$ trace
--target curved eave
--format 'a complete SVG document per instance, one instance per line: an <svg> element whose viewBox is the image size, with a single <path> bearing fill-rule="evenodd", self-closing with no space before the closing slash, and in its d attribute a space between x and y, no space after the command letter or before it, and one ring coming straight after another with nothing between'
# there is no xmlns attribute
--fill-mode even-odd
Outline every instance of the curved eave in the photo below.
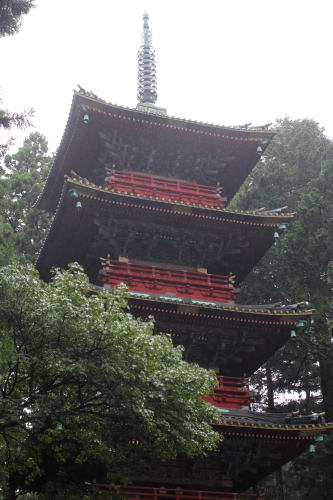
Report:
<svg viewBox="0 0 333 500"><path fill-rule="evenodd" d="M178 319L184 318L191 323L206 324L210 323L214 326L226 326L231 328L238 326L244 328L247 326L253 328L272 329L278 330L284 327L288 330L294 328L296 324L299 320L307 320L312 316L312 311L302 311L296 312L291 310L282 312L279 310L267 310L266 308L260 309L260 306L246 306L238 304L211 304L207 302L207 304L198 303L198 301L187 302L180 299L176 303L174 298L162 297L147 297L140 293L132 293L129 299L129 303L133 309L138 307L144 310L153 310L155 315L160 312L161 314L168 313L179 317Z"/></svg>
<svg viewBox="0 0 333 500"><path fill-rule="evenodd" d="M80 175L85 177L99 156L101 145L99 134L100 128L107 127L111 129L125 127L144 137L159 139L190 145L194 149L198 146L208 148L213 152L222 146L228 148L232 144L242 148L239 161L243 162L236 174L233 164L228 174L230 187L226 184L224 193L230 200L259 159L256 149L260 142L265 139L272 140L276 131L239 129L200 123L172 117L151 115L144 112L119 106L75 92L65 131L54 162L44 189L37 203L38 207L54 211L61 192L63 175L74 169ZM84 124L82 112L77 108L81 105L85 106L90 117L90 124ZM225 167L221 172L222 180L229 167ZM245 144L250 144L249 148Z"/></svg>
<svg viewBox="0 0 333 500"><path fill-rule="evenodd" d="M257 483L287 463L308 450L310 444L314 444L316 436L333 428L333 423L323 424L301 425L257 425L251 424L245 425L240 423L231 425L226 420L224 422L216 426L216 430L225 438L221 448L223 451L223 446L237 446L239 442L245 442L253 446L254 449L258 449L258 446L265 444L272 447L272 452L265 455L257 462L254 460L250 467L254 468L251 472L246 470L241 471L239 476L242 480L242 492L253 484Z"/></svg>
<svg viewBox="0 0 333 500"><path fill-rule="evenodd" d="M175 201L169 202L161 198L151 196L149 197L131 193L126 193L101 187L87 181L78 180L70 177L65 174L65 177L72 188L76 189L81 196L93 198L99 201L109 203L117 199L121 200L130 205L135 200L139 200L135 207L144 206L155 206L157 210L162 210L190 216L201 217L205 219L225 221L229 220L239 224L265 226L270 226L275 229L281 224L290 223L295 214L277 212L261 211L254 213L250 211L233 211L223 208L211 207L193 203L184 203Z"/></svg>
<svg viewBox="0 0 333 500"><path fill-rule="evenodd" d="M166 333L168 328L172 328L177 333L177 337L172 338L176 345L183 345L185 349L185 359L190 362L194 362L206 368L213 369L217 367L220 369L220 374L238 377L242 377L245 373L250 376L290 339L290 331L295 329L298 320L308 320L311 316L311 312L279 311L268 311L255 306L251 310L248 306L225 304L213 305L205 304L176 303L171 298L145 297L141 294L131 294L128 302L130 311L135 317L147 318L152 315L155 319L157 330ZM214 357L223 357L223 344L225 336L235 339L236 344L244 331L255 334L260 341L253 350L239 351L235 349L234 354L227 356L222 363L214 361ZM205 340L200 340L200 332L204 335Z"/></svg>
<svg viewBox="0 0 333 500"><path fill-rule="evenodd" d="M70 261L76 261L83 264L85 256L89 249L98 230L93 221L96 213L107 213L120 220L124 221L128 220L168 226L190 229L209 235L215 234L217 238L223 238L227 232L233 232L241 234L248 242L248 246L240 249L240 255L230 255L225 259L228 263L229 271L236 275L236 285L240 282L274 243L273 235L280 224L290 222L292 215L235 212L198 206L192 206L176 203L171 203L157 199L151 199L129 194L119 193L113 193L106 189L67 178L59 201L54 220L37 260L37 267L45 280L50 268L54 266L65 267ZM81 214L76 211L68 193L69 189L76 189L82 204ZM86 270L92 280L94 277L90 270Z"/></svg>
<svg viewBox="0 0 333 500"><path fill-rule="evenodd" d="M193 129L200 131L203 133L212 132L224 134L229 134L230 138L235 138L259 140L267 139L272 140L277 131L275 130L258 130L239 127L230 127L222 125L212 124L194 121L188 119L165 115L152 115L143 111L140 111L135 108L131 108L115 104L91 97L85 95L79 92L74 92L72 108L73 109L74 99L78 99L77 105L81 104L91 109L100 110L107 112L124 112L132 117L140 117L146 120L158 120L162 119L163 123L167 123L170 125L176 125L180 127L183 123L184 128Z"/></svg>
<svg viewBox="0 0 333 500"><path fill-rule="evenodd" d="M311 424L304 424L300 425L294 424L287 424L255 423L251 423L231 421L226 418L222 418L221 422L217 423L214 423L214 428L225 436L234 436L247 434L251 431L255 431L257 433L253 437L257 437L264 436L268 439L275 439L279 436L283 436L284 439L313 439L318 435L325 432L333 428L333 423ZM269 431L275 431L271 433L271 435Z"/></svg>
<svg viewBox="0 0 333 500"><path fill-rule="evenodd" d="M192 489L202 489L208 487L240 493L255 485L276 470L308 449L309 445L314 443L316 435L325 432L333 426L332 424L316 425L308 429L298 426L292 428L272 427L268 426L260 427L245 425L240 426L224 424L218 425L214 424L214 428L225 438L218 446L218 450L207 454L203 461L198 458L194 460L179 457L174 461L167 461L168 466L173 472L169 474L160 474L161 468L155 468L155 475L149 475L145 480L152 481L156 484L167 484L188 485ZM226 471L231 472L226 479ZM195 474L198 468L201 474ZM184 471L193 471L184 475ZM229 493L231 498L233 493Z"/></svg>
<svg viewBox="0 0 333 500"><path fill-rule="evenodd" d="M132 108L126 107L111 103L108 103L102 100L86 96L75 91L73 101L78 98L78 105L82 104L91 109L106 111L107 113L112 112L124 113L133 118L139 117L142 119L149 120L153 123L162 120L162 123L166 123L172 125L192 131L193 129L206 135L210 132L223 135L227 135L230 139L253 140L260 141L264 139L272 140L277 131L275 130L254 130L254 129L231 127L194 121L188 119L165 115L154 115Z"/></svg>

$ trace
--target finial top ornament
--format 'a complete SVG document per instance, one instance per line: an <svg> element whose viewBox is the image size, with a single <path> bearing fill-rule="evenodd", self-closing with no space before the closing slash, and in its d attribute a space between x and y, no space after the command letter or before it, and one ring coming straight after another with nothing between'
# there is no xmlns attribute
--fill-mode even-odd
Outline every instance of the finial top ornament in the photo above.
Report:
<svg viewBox="0 0 333 500"><path fill-rule="evenodd" d="M149 31L149 15L145 12L143 15L143 31L141 35L141 41L138 53L138 80L137 95L139 103L148 103L155 104L157 97L157 82L156 71L155 52L152 45L152 34L150 29Z"/></svg>

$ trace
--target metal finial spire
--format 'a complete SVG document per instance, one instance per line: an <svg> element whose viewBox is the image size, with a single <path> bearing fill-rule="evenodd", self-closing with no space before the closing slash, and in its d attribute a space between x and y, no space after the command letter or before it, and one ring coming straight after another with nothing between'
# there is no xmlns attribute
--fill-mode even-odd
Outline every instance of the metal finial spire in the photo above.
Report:
<svg viewBox="0 0 333 500"><path fill-rule="evenodd" d="M156 73L155 52L152 46L152 33L149 29L149 17L146 11L143 15L143 31L141 35L141 42L138 54L138 90L137 95L139 103L155 103L157 99L157 82Z"/></svg>

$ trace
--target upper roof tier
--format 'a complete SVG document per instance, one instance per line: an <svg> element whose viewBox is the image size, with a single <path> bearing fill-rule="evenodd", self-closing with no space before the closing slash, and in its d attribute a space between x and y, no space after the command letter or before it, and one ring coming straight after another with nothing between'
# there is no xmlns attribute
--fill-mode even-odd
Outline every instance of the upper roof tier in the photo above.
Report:
<svg viewBox="0 0 333 500"><path fill-rule="evenodd" d="M44 189L38 202L39 207L55 212L62 190L64 175L73 170L83 177L87 177L97 185L104 183L105 169L112 168L155 175L213 186L221 186L223 190L222 194L230 201L259 159L261 154L273 138L276 131L269 130L226 127L160 115L157 108L147 112L131 109L108 103L84 91L75 92L66 128L52 168Z"/></svg>

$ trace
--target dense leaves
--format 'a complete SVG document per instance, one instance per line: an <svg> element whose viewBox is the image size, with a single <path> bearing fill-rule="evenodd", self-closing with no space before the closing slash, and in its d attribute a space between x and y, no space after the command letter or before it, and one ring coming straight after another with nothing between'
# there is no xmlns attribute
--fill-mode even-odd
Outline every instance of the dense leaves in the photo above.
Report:
<svg viewBox="0 0 333 500"><path fill-rule="evenodd" d="M32 126L30 120L34 115L34 111L31 109L19 113L11 112L7 110L0 110L0 126L5 129L10 129L14 126L20 129L25 129L30 126Z"/></svg>
<svg viewBox="0 0 333 500"><path fill-rule="evenodd" d="M281 380L294 381L293 389L297 389L297 383L303 378L310 379L315 389L320 387L324 396L324 406L329 415L333 415L333 406L329 395L325 390L325 384L332 382L324 377L333 378L333 373L324 373L332 355L329 322L333 297L332 286L329 282L329 271L333 256L333 144L313 120L301 120L293 121L286 119L279 123L280 130L267 152L264 159L253 172L246 184L234 199L233 204L243 209L265 206L270 209L288 205L289 211L296 212L295 219L288 230L243 283L242 300L249 302L256 300L289 302L308 301L311 308L315 308L314 322L304 333L300 332L296 348L288 345L282 355L277 354L275 359L280 358L279 366L280 376L276 376L276 388L283 385ZM299 384L300 393L304 388L304 384ZM313 376L316 372L317 378L317 386ZM288 368L280 366L288 362ZM309 376L309 370L314 373Z"/></svg>
<svg viewBox="0 0 333 500"><path fill-rule="evenodd" d="M16 34L20 30L22 16L28 13L34 6L34 0L0 0L0 38L10 35ZM30 109L19 112L12 112L6 109L0 109L0 129L11 129L13 126L22 129L32 126L30 120L34 115L34 110ZM0 143L0 160L5 155L9 148L14 143L12 138ZM2 104L2 100L0 96L0 104Z"/></svg>
<svg viewBox="0 0 333 500"><path fill-rule="evenodd" d="M285 119L278 122L279 132L263 158L232 202L234 208L249 209L264 206L269 210L288 205L288 212L296 212L295 219L288 230L243 283L241 298L242 302L276 302L280 301L292 303L303 301L309 302L309 308L315 309L312 322L308 327L297 332L297 339L294 343L290 342L270 360L268 369L260 370L253 378L253 382L262 394L261 403L267 406L273 401L264 395L269 384L267 373L271 373L275 410L325 411L328 421L333 421L333 349L330 324L332 316L333 293L330 281L330 271L333 258L333 144L314 121L306 119L293 121ZM295 480L301 466L314 467L317 472L325 463L328 472L328 461L332 460L330 446L325 444L327 448L324 454L322 446L314 457L301 457L284 470L286 500L319 494L318 498L330 498L324 495L326 471L322 468L320 475L313 475L309 468L309 481ZM274 488L269 488L268 500L277 498ZM288 392L291 400L287 405L285 396ZM327 475L327 485L331 483Z"/></svg>
<svg viewBox="0 0 333 500"><path fill-rule="evenodd" d="M34 110L32 109L25 110L21 112L12 112L6 109L0 109L0 131L3 129L10 130L14 127L21 129L25 129L32 126L31 118L33 118L34 114ZM4 157L8 150L14 143L13 137L4 141L3 143L1 139L0 148L0 160ZM2 101L0 97L0 104L2 104Z"/></svg>
<svg viewBox="0 0 333 500"><path fill-rule="evenodd" d="M0 216L0 267L1 267L9 263L12 259L15 252L12 239L12 229L10 224L6 223L3 217Z"/></svg>
<svg viewBox="0 0 333 500"><path fill-rule="evenodd" d="M213 447L218 436L209 423L218 417L218 411L200 398L200 394L210 394L215 379L214 374L182 360L182 349L173 347L167 336L152 336L152 322L141 322L123 310L126 305L122 291L102 291L91 294L91 286L80 268L72 266L69 272L56 272L51 284L42 283L33 267L8 267L0 269L0 330L2 349L0 353L0 474L1 482L13 496L14 490L43 492L41 498L83 498L86 487L85 482L106 480L106 472L110 471L109 479L126 481L143 473L152 460L172 458L181 453L191 457Z"/></svg>
<svg viewBox="0 0 333 500"><path fill-rule="evenodd" d="M0 37L16 34L21 27L21 22L22 16L28 14L30 10L34 7L34 0L0 0Z"/></svg>
<svg viewBox="0 0 333 500"><path fill-rule="evenodd" d="M39 211L34 206L46 180L53 159L47 155L48 147L45 137L37 132L33 132L24 140L24 144L15 154L6 156L2 179L0 179L0 191L1 195L0 208L0 214L6 226L11 228L11 243L14 247L21 261L34 262L50 222L50 214Z"/></svg>

